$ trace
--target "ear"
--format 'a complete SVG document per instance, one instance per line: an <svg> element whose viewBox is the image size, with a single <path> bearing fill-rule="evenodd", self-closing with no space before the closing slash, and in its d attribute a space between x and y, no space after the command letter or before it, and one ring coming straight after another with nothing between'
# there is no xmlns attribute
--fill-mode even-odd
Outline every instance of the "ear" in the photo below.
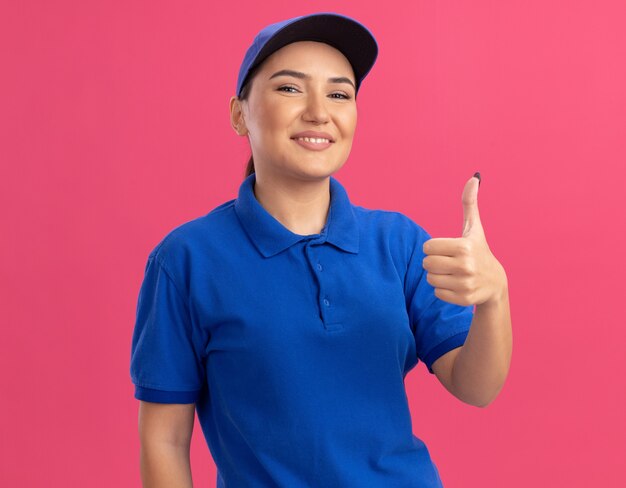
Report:
<svg viewBox="0 0 626 488"><path fill-rule="evenodd" d="M243 115L242 106L242 102L236 96L232 96L230 100L230 113L231 125L237 134L241 136L245 136L248 132Z"/></svg>

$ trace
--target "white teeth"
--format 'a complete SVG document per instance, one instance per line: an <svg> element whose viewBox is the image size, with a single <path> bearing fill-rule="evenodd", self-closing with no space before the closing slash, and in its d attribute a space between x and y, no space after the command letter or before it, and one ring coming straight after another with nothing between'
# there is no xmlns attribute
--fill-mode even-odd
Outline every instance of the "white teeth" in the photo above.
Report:
<svg viewBox="0 0 626 488"><path fill-rule="evenodd" d="M327 139L323 138L315 138L303 137L299 137L301 138L297 138L297 140L303 140L307 142L318 143L326 143L331 142Z"/></svg>

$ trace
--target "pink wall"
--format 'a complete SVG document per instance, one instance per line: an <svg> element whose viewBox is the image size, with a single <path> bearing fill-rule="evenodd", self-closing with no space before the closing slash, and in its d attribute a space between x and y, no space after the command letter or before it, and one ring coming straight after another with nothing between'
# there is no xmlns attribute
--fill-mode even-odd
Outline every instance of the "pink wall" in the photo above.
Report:
<svg viewBox="0 0 626 488"><path fill-rule="evenodd" d="M428 444L446 487L626 487L626 480L626 388L624 293L626 234L626 4L622 1L432 2L315 2L315 10L348 14L369 25L380 43L380 57L359 95L359 126L350 159L338 174L355 204L401 211L416 220L435 237L459 237L462 226L461 190L475 170L483 175L478 205L488 242L508 273L515 346L509 379L497 400L482 410L454 399L421 364L406 378L416 434ZM87 2L3 1L0 7L0 206L2 229L0 244L2 321L0 347L0 486L129 487L139 486L137 407L128 373L131 336L138 290L149 250L174 226L203 214L236 195L250 149L230 129L227 101L234 92L238 67L251 39L264 24L314 11L311 3L258 2L169 2L151 1ZM196 486L215 486L215 468L197 423L191 457Z"/></svg>

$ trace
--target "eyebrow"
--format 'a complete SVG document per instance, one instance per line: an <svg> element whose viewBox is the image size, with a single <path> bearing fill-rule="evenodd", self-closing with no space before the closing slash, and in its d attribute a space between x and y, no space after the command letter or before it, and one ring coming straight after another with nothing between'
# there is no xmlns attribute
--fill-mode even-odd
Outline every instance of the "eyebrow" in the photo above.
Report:
<svg viewBox="0 0 626 488"><path fill-rule="evenodd" d="M284 69L274 73L269 79L281 76L290 76L302 79L310 80L311 76L302 72L286 69ZM332 77L327 80L330 83L345 83L349 84L356 89L355 85L349 78L345 77Z"/></svg>

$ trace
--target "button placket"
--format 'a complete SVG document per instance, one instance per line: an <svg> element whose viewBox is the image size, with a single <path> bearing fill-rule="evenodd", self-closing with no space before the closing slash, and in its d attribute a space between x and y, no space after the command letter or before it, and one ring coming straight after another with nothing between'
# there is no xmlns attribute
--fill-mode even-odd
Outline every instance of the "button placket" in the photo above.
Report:
<svg viewBox="0 0 626 488"><path fill-rule="evenodd" d="M314 243L316 242L310 241L306 243L305 248L306 255L312 270L314 271L315 278L318 285L318 296L315 298L318 305L318 310L325 327L328 323L332 321L331 304L330 297L327 296L324 284L324 275L323 273L324 267L320 261L316 258L316 254L313 248Z"/></svg>

